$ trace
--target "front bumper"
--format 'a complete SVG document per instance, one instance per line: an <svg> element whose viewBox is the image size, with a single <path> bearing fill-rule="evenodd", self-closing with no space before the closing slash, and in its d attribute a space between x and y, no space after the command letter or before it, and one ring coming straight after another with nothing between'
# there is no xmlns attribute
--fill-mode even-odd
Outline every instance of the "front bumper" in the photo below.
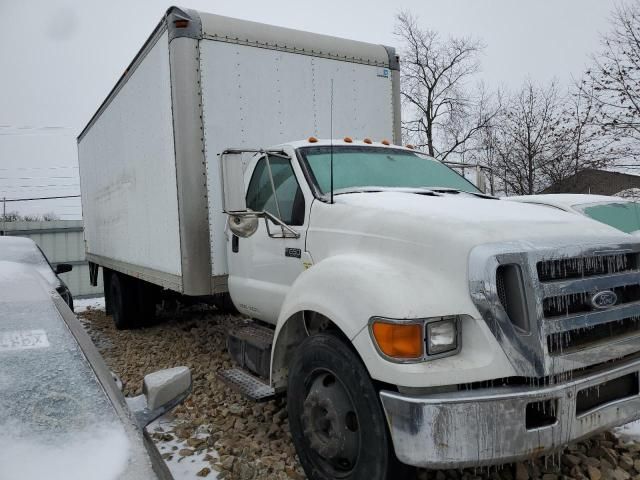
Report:
<svg viewBox="0 0 640 480"><path fill-rule="evenodd" d="M505 463L530 458L559 448L573 441L640 418L640 398L638 380L640 376L640 359L635 359L576 379L545 387L527 386L490 388L420 396L410 396L384 390L380 393L397 457L406 464L429 468L457 468ZM539 419L541 411L545 420Z"/></svg>

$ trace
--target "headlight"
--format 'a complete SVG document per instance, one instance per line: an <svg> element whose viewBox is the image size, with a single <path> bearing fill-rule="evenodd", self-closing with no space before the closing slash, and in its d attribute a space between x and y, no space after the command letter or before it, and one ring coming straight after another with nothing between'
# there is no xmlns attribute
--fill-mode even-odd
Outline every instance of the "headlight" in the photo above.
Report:
<svg viewBox="0 0 640 480"><path fill-rule="evenodd" d="M457 318L455 317L449 317L439 321L433 321L427 324L427 333L426 338L428 355L436 355L456 350L458 345Z"/></svg>
<svg viewBox="0 0 640 480"><path fill-rule="evenodd" d="M370 332L373 341L379 353L388 360L400 363L415 363L458 353L460 348L459 339L459 316L449 316L418 319L406 319L402 320L377 317L370 318Z"/></svg>

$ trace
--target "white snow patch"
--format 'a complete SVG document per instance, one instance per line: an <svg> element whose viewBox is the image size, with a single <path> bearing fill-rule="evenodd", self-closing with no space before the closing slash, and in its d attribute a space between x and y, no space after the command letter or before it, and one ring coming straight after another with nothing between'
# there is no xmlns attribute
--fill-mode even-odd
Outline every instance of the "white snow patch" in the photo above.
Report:
<svg viewBox="0 0 640 480"><path fill-rule="evenodd" d="M196 478L201 478L195 475L205 467L211 470L209 474L205 477L208 480L214 480L218 478L218 473L205 458L207 454L217 459L219 456L215 450L206 448L199 453L195 453L191 456L186 456L182 457L178 453L180 449L186 448L193 449L185 441L180 439L172 432L179 424L170 414L168 414L151 423L147 428L150 434L161 432L171 433L173 440L166 441L154 439L156 447L164 459L166 464L175 480L192 480ZM206 433L196 433L195 438L206 438ZM170 458L166 458L167 454L171 454Z"/></svg>
<svg viewBox="0 0 640 480"><path fill-rule="evenodd" d="M70 441L45 442L39 437L14 439L10 437L0 438L0 480L39 480L43 479L54 480L110 480L119 478L128 466L130 445L129 440L123 429L107 427L101 429L97 428L77 435Z"/></svg>
<svg viewBox="0 0 640 480"><path fill-rule="evenodd" d="M94 297L92 298L74 299L74 310L75 314L84 312L89 309L96 310L105 310L105 297Z"/></svg>
<svg viewBox="0 0 640 480"><path fill-rule="evenodd" d="M614 429L614 434L623 441L640 441L640 420L636 420L636 421L626 424Z"/></svg>

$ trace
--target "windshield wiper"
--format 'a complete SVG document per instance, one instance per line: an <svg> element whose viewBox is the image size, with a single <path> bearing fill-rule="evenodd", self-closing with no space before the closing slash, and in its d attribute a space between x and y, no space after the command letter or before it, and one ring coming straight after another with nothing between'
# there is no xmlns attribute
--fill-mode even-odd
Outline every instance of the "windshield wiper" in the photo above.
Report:
<svg viewBox="0 0 640 480"><path fill-rule="evenodd" d="M471 192L454 188L448 187L420 187L437 193L453 193L455 194L464 193L487 199L498 199L497 197L487 194L480 192Z"/></svg>

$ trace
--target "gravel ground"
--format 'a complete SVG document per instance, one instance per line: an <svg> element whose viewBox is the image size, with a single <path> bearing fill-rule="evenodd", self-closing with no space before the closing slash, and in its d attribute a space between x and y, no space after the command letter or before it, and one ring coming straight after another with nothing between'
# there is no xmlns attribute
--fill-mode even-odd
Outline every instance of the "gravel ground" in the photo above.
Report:
<svg viewBox="0 0 640 480"><path fill-rule="evenodd" d="M157 325L138 330L117 331L104 311L90 308L78 315L108 364L122 378L125 395L139 395L143 376L158 369L184 365L191 367L193 378L193 394L173 412L173 421L153 427L150 432L167 462L193 462L195 457L205 466L193 474L193 478L210 478L247 480L258 479L296 480L306 478L298 462L290 437L284 400L257 404L244 400L216 378L216 372L231 366L225 343L226 330L243 322L241 318L218 314L213 310L198 307L162 314ZM476 470L418 471L416 479L455 480L477 480L481 479L522 480L541 478L545 480L583 479L596 480L619 480L640 479L640 443L621 439L611 433L604 433L569 447L562 454L530 462Z"/></svg>

